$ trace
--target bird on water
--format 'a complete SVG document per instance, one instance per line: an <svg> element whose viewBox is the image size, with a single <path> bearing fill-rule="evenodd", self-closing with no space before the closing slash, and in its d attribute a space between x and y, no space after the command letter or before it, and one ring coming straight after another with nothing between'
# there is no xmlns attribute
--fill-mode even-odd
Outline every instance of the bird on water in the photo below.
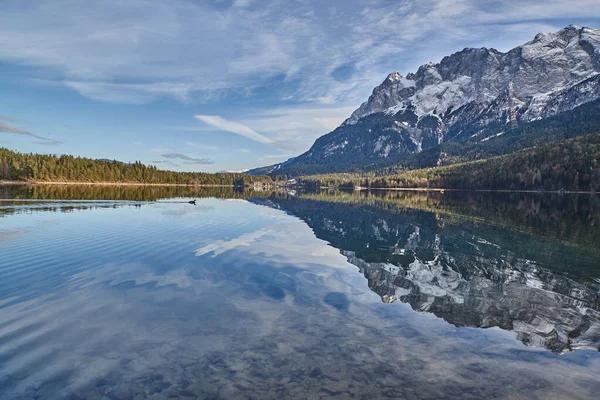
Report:
<svg viewBox="0 0 600 400"><path fill-rule="evenodd" d="M189 204L196 205L196 199L193 200L188 202Z"/></svg>

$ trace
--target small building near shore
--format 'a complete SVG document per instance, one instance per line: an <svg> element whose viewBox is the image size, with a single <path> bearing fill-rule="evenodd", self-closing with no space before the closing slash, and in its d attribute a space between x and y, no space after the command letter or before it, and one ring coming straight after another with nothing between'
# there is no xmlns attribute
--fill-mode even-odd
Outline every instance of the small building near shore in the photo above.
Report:
<svg viewBox="0 0 600 400"><path fill-rule="evenodd" d="M257 191L261 191L269 189L269 184L266 182L254 182L253 185L253 190Z"/></svg>

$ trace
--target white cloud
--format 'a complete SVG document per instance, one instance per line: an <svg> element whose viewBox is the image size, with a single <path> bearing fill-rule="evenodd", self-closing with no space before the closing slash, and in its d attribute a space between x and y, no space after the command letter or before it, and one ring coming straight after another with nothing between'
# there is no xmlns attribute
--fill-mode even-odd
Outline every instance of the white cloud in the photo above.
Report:
<svg viewBox="0 0 600 400"><path fill-rule="evenodd" d="M167 97L185 102L199 95L204 99L225 93L251 93L258 88L266 88L280 97L317 104L359 104L392 69L406 73L429 60L438 61L442 56L466 46L492 46L503 50L525 41L541 30L555 30L569 23L600 22L600 3L596 0L532 0L528 1L506 0L499 5L486 0L431 0L399 2L390 0L348 1L332 10L320 0L287 1L269 0L260 1L236 0L227 7L225 2L191 2L183 0L149 0L85 2L74 0L13 1L11 8L0 6L0 61L36 68L25 70L31 79L49 80L63 84L87 97L102 101L140 104ZM342 65L351 65L352 74L343 81L332 78L331 73Z"/></svg>
<svg viewBox="0 0 600 400"><path fill-rule="evenodd" d="M132 84L96 82L88 82L66 81L63 83L68 87L74 89L86 97L101 101L113 103L142 104L148 103L158 97L170 97L183 102L188 100L191 92L193 91L194 85L189 83L178 83L160 82L137 84Z"/></svg>
<svg viewBox="0 0 600 400"><path fill-rule="evenodd" d="M267 133L274 141L271 147L296 155L306 150L313 144L314 140L338 127L354 110L353 105L343 107L312 108L298 107L282 107L265 110L253 110L246 119L241 120L240 122L261 132Z"/></svg>
<svg viewBox="0 0 600 400"><path fill-rule="evenodd" d="M219 116L198 115L194 117L217 129L238 134L267 145L272 148L284 152L285 156L273 156L260 159L279 158L288 158L307 150L317 138L333 130L341 124L354 110L353 106L344 107L311 108L299 107L282 107L264 110L257 109L247 110L248 117L237 122L230 121ZM207 131L206 127L180 127L179 130L194 131ZM264 136L258 132L267 133L268 137ZM241 152L251 152L242 148Z"/></svg>
<svg viewBox="0 0 600 400"><path fill-rule="evenodd" d="M268 144L276 143L271 139L266 137L258 133L252 129L242 124L227 120L219 116L213 115L194 115L197 119L215 127L221 130L237 134L258 142Z"/></svg>

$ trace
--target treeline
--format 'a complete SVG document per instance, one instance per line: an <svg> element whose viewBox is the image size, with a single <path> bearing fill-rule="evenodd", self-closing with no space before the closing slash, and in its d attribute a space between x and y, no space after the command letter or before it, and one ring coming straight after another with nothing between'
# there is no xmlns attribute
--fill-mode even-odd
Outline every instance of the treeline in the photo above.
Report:
<svg viewBox="0 0 600 400"><path fill-rule="evenodd" d="M488 159L432 168L428 168L381 176L373 174L330 174L302 177L301 182L307 187L322 187L326 186L345 187L390 188L432 188L479 189L569 191L600 191L600 134L591 134L560 142L539 146L503 156Z"/></svg>
<svg viewBox="0 0 600 400"><path fill-rule="evenodd" d="M252 176L244 174L226 173L212 173L178 172L158 169L154 166L147 166L138 161L130 164L117 161L91 159L66 155L61 156L18 153L4 148L0 148L0 180L46 182L98 182L121 183L172 184L201 185L228 185L241 186L250 185L256 182L273 182L269 176Z"/></svg>

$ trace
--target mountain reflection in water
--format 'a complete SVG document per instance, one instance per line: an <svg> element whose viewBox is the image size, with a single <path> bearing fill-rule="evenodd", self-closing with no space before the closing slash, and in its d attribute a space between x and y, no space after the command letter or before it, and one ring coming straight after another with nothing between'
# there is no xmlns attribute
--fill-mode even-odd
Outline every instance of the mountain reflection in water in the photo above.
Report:
<svg viewBox="0 0 600 400"><path fill-rule="evenodd" d="M600 210L597 197L518 194L385 192L363 193L298 193L244 192L230 188L21 186L15 189L0 185L0 399L248 399L348 398L365 399L509 398L514 399L593 399L600 392L598 338L600 274ZM197 197L197 206L187 203Z"/></svg>
<svg viewBox="0 0 600 400"><path fill-rule="evenodd" d="M599 200L595 197L490 194L394 192L377 192L369 194L331 193L308 194L297 196L273 196L267 201L256 199L255 202L282 209L302 219L313 229L316 235L338 249L367 278L369 287L389 304L397 300L410 304L415 311L431 313L458 327L465 326L484 328L497 327L516 332L518 339L526 345L546 348L556 353L563 353L571 350L600 348L600 258Z"/></svg>

